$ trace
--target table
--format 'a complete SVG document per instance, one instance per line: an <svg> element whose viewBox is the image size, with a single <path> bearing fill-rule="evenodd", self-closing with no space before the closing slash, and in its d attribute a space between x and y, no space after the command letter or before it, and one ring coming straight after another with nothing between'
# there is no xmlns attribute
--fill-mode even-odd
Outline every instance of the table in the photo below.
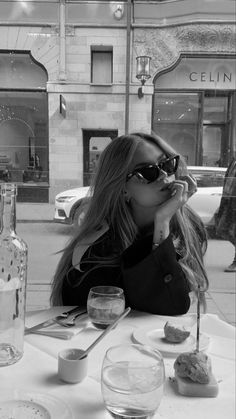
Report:
<svg viewBox="0 0 236 419"><path fill-rule="evenodd" d="M25 336L24 355L20 361L13 365L0 369L0 389L19 388L53 395L67 404L71 410L71 419L112 419L104 408L100 386L100 374L103 357L107 348L113 345L123 343L132 343L132 331L136 328L149 326L155 328L163 327L169 317L154 315L133 311L97 345L89 355L89 362L88 375L83 382L75 384L68 384L59 380L57 374L57 353L64 348L78 347L84 349L102 332L89 325L71 340L64 340L41 335L31 334ZM207 351L211 358L214 374L219 384L219 395L215 398L192 398L179 395L176 391L172 381L168 378L173 376L173 364L176 357L164 357L166 373L166 379L163 398L155 419L200 419L235 418L235 407L234 403L235 391L235 328L219 319L216 315L204 314L201 321L201 331L210 336L210 345ZM64 311L69 307L57 307L47 310L27 314L26 325L33 325ZM181 317L181 321L185 320L196 323L196 315L190 314ZM58 417L54 419L62 419Z"/></svg>

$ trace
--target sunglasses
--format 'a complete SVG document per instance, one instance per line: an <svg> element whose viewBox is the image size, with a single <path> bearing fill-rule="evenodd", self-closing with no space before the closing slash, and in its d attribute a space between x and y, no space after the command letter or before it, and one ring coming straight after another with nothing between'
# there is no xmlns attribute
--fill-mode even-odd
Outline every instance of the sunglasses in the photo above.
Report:
<svg viewBox="0 0 236 419"><path fill-rule="evenodd" d="M127 181L133 177L134 176L135 176L140 180L145 183L151 183L155 181L160 177L161 171L166 173L169 177L170 176L177 172L180 155L176 155L174 156L166 159L162 161L157 164L149 164L142 167L136 169L132 172L128 174L126 179Z"/></svg>

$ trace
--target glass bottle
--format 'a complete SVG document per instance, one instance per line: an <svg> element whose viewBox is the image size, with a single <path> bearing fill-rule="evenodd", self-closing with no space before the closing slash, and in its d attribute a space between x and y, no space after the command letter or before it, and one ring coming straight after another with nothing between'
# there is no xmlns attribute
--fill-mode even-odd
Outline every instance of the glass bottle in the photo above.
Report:
<svg viewBox="0 0 236 419"><path fill-rule="evenodd" d="M26 293L27 267L27 256L28 252L26 243L17 235L15 230L16 220L16 202L17 188L15 184L9 183L1 184L0 223L0 366L4 366L12 364L18 361L23 354Z"/></svg>

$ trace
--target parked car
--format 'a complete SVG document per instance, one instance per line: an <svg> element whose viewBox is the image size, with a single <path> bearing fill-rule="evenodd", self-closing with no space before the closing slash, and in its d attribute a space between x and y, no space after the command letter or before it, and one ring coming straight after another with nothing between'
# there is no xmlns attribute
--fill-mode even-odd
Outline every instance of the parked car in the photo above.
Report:
<svg viewBox="0 0 236 419"><path fill-rule="evenodd" d="M196 179L198 184L198 191L189 199L188 203L200 216L206 226L214 226L214 216L219 206L222 193L224 177L226 168L220 168L200 166L189 166L188 169ZM86 201L86 197L90 188L87 186L64 191L55 196L55 210L54 221L67 224L78 224L78 218L81 212L82 207L80 206Z"/></svg>
<svg viewBox="0 0 236 419"><path fill-rule="evenodd" d="M224 178L227 168L212 167L200 166L189 166L188 169L197 180L198 190L188 201L189 206L199 215L204 223L208 227L213 227L215 223L215 216L217 212L219 207L223 189Z"/></svg>

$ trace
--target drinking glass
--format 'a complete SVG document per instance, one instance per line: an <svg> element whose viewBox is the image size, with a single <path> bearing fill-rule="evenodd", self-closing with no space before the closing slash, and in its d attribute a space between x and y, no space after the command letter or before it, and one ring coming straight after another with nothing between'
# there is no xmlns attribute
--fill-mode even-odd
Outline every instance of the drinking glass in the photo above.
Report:
<svg viewBox="0 0 236 419"><path fill-rule="evenodd" d="M89 318L92 323L95 327L100 329L104 329L108 326L121 314L122 314L125 308L125 299L123 289L118 287L110 286L98 286L90 289L87 302L87 310Z"/></svg>
<svg viewBox="0 0 236 419"><path fill-rule="evenodd" d="M101 383L102 394L107 409L114 419L149 419L153 417L160 404L163 393L163 389L165 377L164 363L161 353L157 350L147 345L135 344L126 344L111 347L107 351L103 361Z"/></svg>

